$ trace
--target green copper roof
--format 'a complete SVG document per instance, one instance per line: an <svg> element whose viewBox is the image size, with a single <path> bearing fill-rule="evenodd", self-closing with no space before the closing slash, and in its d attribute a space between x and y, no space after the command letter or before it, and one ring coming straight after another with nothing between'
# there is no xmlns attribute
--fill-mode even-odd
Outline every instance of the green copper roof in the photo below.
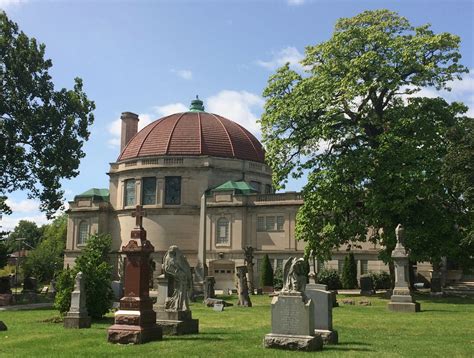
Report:
<svg viewBox="0 0 474 358"><path fill-rule="evenodd" d="M75 196L74 201L78 198L93 198L93 200L104 201L109 201L109 189L104 189L92 188L81 194Z"/></svg>
<svg viewBox="0 0 474 358"><path fill-rule="evenodd" d="M189 110L189 112L204 112L204 108L203 101L198 98L198 95L196 95L196 99L192 100L191 103Z"/></svg>
<svg viewBox="0 0 474 358"><path fill-rule="evenodd" d="M245 194L243 195L256 193L259 192L255 189L248 183L244 181L237 181L239 182L232 181L228 181L211 190L212 192L219 191L234 191L234 193L239 194Z"/></svg>

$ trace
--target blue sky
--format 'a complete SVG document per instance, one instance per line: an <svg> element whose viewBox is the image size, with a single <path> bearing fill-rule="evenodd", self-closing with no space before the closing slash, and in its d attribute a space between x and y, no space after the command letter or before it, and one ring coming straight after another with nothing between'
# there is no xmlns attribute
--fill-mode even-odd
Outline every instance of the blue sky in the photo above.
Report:
<svg viewBox="0 0 474 358"><path fill-rule="evenodd" d="M0 0L0 5L28 36L46 44L47 55L53 62L51 74L57 88L72 88L74 76L83 78L86 93L96 103L95 122L91 129L91 137L85 146L86 156L81 163L79 177L63 182L66 200L72 200L74 196L92 187L108 188L107 166L118 157L119 117L122 111L139 112L142 126L166 114L184 110L197 93L205 102L206 110L220 114L242 124L259 137L259 129L256 121L262 113L264 101L261 95L269 76L281 65L288 61L297 67L307 45L312 45L330 39L336 19L343 17L351 17L367 9L389 8L408 18L413 25L431 23L435 32L451 32L462 37L461 51L464 65L474 70L474 1L423 1L419 0L377 1L313 1L305 0L245 1L44 1ZM27 199L26 193L16 192L10 196L9 202L15 212L10 216L3 216L2 229L12 229L21 218L43 223L47 220L38 210L38 202ZM453 91L440 93L450 101L463 101L471 107L470 114L474 116L474 77L471 72L464 81L452 83ZM290 182L287 190L299 190L304 182L300 180ZM428 96L438 95L433 90L427 89L422 92Z"/></svg>

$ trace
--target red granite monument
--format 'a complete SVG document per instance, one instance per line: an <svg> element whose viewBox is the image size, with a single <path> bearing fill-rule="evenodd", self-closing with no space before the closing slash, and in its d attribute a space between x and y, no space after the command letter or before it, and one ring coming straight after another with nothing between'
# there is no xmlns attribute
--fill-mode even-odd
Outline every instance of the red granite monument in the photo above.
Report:
<svg viewBox="0 0 474 358"><path fill-rule="evenodd" d="M136 226L131 232L131 239L126 246L122 246L122 251L126 256L125 281L124 296L120 301L120 308L115 314L115 322L108 330L108 341L113 343L130 344L139 344L162 339L162 328L156 325L156 314L153 309L153 303L149 295L149 287L150 271L149 258L154 249L151 243L146 238L146 232L142 225L142 219L145 214L141 206L137 205L136 210L132 215L136 218Z"/></svg>

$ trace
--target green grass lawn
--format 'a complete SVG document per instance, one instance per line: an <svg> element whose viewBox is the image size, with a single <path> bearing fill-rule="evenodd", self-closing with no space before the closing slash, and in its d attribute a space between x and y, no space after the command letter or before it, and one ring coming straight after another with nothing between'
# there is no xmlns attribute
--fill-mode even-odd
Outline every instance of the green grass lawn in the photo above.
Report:
<svg viewBox="0 0 474 358"><path fill-rule="evenodd" d="M351 297L357 304L353 306L343 305L333 310L334 327L339 333L339 345L325 346L323 352L312 353L294 352L264 349L262 343L264 335L270 332L270 298L266 296L252 296L253 308L229 307L223 312L216 312L200 303L192 304L193 317L200 319L200 334L172 337L167 336L161 341L136 346L130 345L114 345L107 342L107 329L112 323L112 316L100 321L93 322L91 329L65 330L61 323L53 323L51 319L58 316L55 310L0 311L0 318L8 327L8 331L0 333L0 357L39 356L138 356L157 355L168 357L273 357L322 355L326 356L421 357L474 357L474 299L448 298L435 299L427 296L418 296L422 312L414 314L391 313L386 309L387 300L377 297L368 298L372 306L358 306L358 301L365 299L357 296ZM235 298L229 299L235 304Z"/></svg>

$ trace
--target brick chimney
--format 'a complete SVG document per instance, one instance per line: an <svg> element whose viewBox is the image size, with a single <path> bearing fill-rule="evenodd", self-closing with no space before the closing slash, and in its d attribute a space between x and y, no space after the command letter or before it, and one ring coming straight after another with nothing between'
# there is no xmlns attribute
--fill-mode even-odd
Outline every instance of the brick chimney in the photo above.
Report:
<svg viewBox="0 0 474 358"><path fill-rule="evenodd" d="M137 114L130 112L123 112L121 116L122 123L121 130L121 144L120 151L122 152L125 147L131 139L138 131L138 123L139 119Z"/></svg>

